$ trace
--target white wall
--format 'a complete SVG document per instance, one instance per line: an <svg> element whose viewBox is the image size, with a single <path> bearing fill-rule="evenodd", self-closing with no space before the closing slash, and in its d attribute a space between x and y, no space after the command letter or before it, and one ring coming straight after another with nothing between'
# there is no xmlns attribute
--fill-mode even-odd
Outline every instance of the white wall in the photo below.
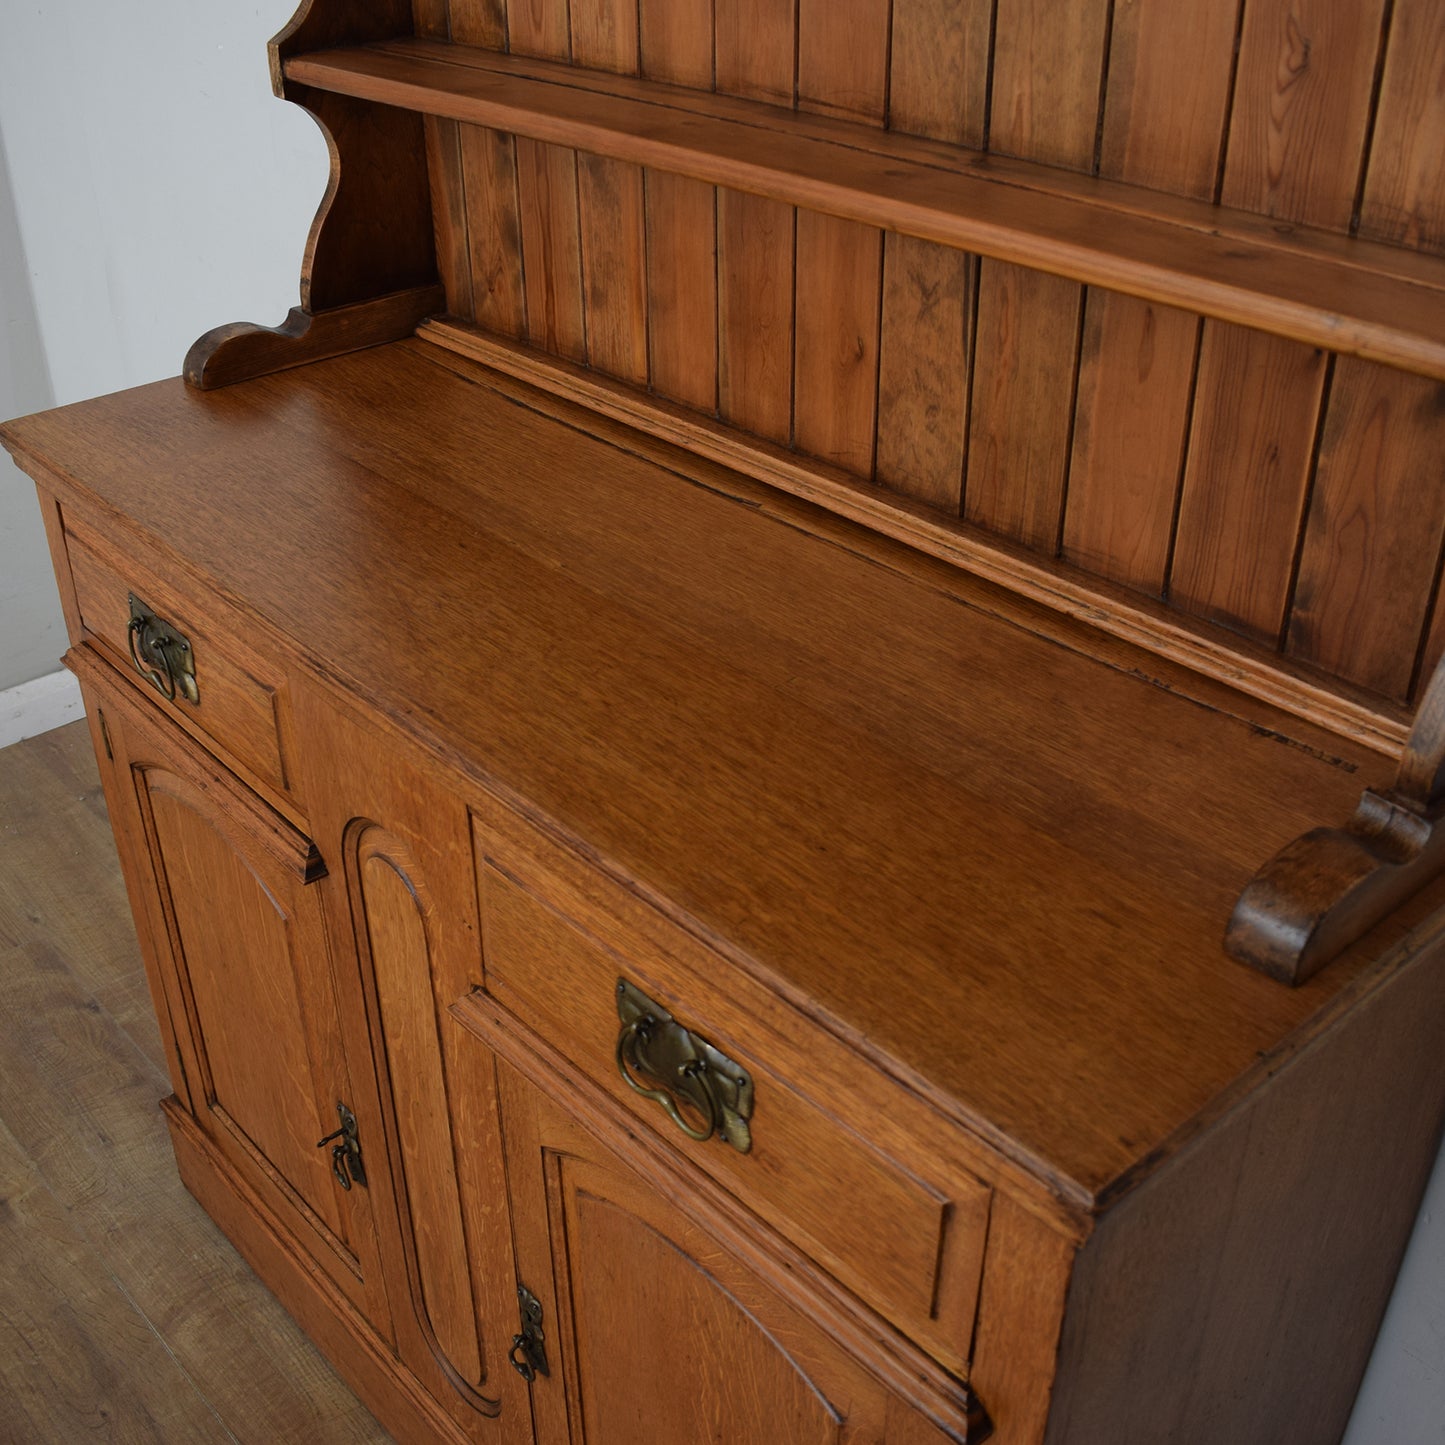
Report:
<svg viewBox="0 0 1445 1445"><path fill-rule="evenodd" d="M296 0L0 0L0 309L5 333L0 352L0 416L7 417L175 375L192 340L216 324L239 319L278 323L297 298L301 251L328 174L324 140L309 117L271 96L264 41L288 20ZM55 669L66 642L33 489L0 452L0 692Z"/></svg>
<svg viewBox="0 0 1445 1445"><path fill-rule="evenodd" d="M325 145L308 117L270 96L263 42L289 18L293 0L0 0L0 205L0 305L6 329L0 356L0 416L78 399L175 374L192 339L215 324L235 320L278 322L296 298L301 251L326 179ZM1445 1441L1445 1160L1442 1156L1345 1445L1425 1445ZM0 689L51 668L64 643L36 511L25 480L0 460Z"/></svg>

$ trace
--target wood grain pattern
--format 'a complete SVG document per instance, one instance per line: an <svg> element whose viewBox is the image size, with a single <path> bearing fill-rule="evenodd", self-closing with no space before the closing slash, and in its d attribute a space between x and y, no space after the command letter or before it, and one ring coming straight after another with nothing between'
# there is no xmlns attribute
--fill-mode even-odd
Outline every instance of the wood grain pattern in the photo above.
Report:
<svg viewBox="0 0 1445 1445"><path fill-rule="evenodd" d="M875 449L882 233L875 229L800 209L797 219L796 331L794 373L794 440L799 449L864 478L872 475Z"/></svg>
<svg viewBox="0 0 1445 1445"><path fill-rule="evenodd" d="M589 363L632 384L645 385L648 377L648 299L643 171L628 163L578 154L578 201Z"/></svg>
<svg viewBox="0 0 1445 1445"><path fill-rule="evenodd" d="M645 174L649 372L652 386L665 395L713 415L717 409L717 191L710 185L651 170Z"/></svg>
<svg viewBox="0 0 1445 1445"><path fill-rule="evenodd" d="M1437 1045L1445 1016L1438 930L1431 928L1405 947L1386 986L1284 1069L1270 1095L1245 1104L1183 1160L1177 1173L1142 1189L1109 1216L1081 1253L1061 1346L1058 1408L1047 1439L1060 1442L1267 1440L1299 1445L1339 1436L1388 1293L1356 1263L1385 1237L1404 1242L1424 1180L1424 1170L1393 1147L1393 1130L1437 1133L1445 1110ZM1335 1320L1335 1366L1307 1388L1318 1361L1320 1321ZM1375 1089L1363 1090L1355 1082L1385 1052L1392 1059ZM1311 1257L1329 1247L1339 1267L1322 1273L1311 1269ZM1153 1380L1168 1381L1155 1403L1143 1408ZM1350 1308L1339 1309L1342 1281L1350 1280ZM1187 1237L1189 1245L1160 1267L1173 1244Z"/></svg>
<svg viewBox="0 0 1445 1445"><path fill-rule="evenodd" d="M549 0L502 0L505 6L507 43L510 50L517 54L563 60L570 59L569 6L556 4Z"/></svg>
<svg viewBox="0 0 1445 1445"><path fill-rule="evenodd" d="M452 40L459 44L483 46L501 50L507 41L507 0L446 0Z"/></svg>
<svg viewBox="0 0 1445 1445"><path fill-rule="evenodd" d="M1158 596L1165 587L1199 341L1198 317L1107 291L1091 290L1087 299L1064 532L1064 556L1094 574L1116 579ZM1205 0L1186 3L1116 7L1110 38L1108 81L1100 137L1100 175L1203 199L1213 197L1232 73L1235 18L1229 7Z"/></svg>
<svg viewBox="0 0 1445 1445"><path fill-rule="evenodd" d="M523 273L528 339L551 353L585 361L587 349L578 222L577 152L517 137L515 143Z"/></svg>
<svg viewBox="0 0 1445 1445"><path fill-rule="evenodd" d="M974 149L984 149L987 132L987 97L993 5L990 0L893 0L888 119L891 128L948 141Z"/></svg>
<svg viewBox="0 0 1445 1445"><path fill-rule="evenodd" d="M993 60L993 97L989 125L989 149L998 153L1086 172L1093 166L1102 91L1101 77L1109 9L1104 0L1084 0L1062 7L1047 0L1006 0L997 7Z"/></svg>
<svg viewBox="0 0 1445 1445"><path fill-rule="evenodd" d="M1262 0L1245 6L1226 165L1220 199L1226 206L1239 206L1285 220L1345 230L1353 208L1376 69L1384 0Z"/></svg>
<svg viewBox="0 0 1445 1445"><path fill-rule="evenodd" d="M568 9L570 24L572 58L576 64L627 74L637 74L639 66L639 15L636 0L571 0Z"/></svg>
<svg viewBox="0 0 1445 1445"><path fill-rule="evenodd" d="M883 122L886 104L890 0L798 0L798 105L804 110L853 118L877 125Z"/></svg>
<svg viewBox="0 0 1445 1445"><path fill-rule="evenodd" d="M1071 280L985 260L979 267L979 287L964 515L968 520L1052 557L1059 542L1078 356L1082 289Z"/></svg>
<svg viewBox="0 0 1445 1445"><path fill-rule="evenodd" d="M1405 697L1411 685L1422 630L1438 570L1445 515L1445 388L1421 378L1403 378L1348 359L1338 362L1306 531L1288 637L1289 651L1387 696Z"/></svg>
<svg viewBox="0 0 1445 1445"><path fill-rule="evenodd" d="M716 90L791 107L795 93L797 0L714 0Z"/></svg>
<svg viewBox="0 0 1445 1445"><path fill-rule="evenodd" d="M1152 601L1138 592L1087 576L1033 553L1000 547L972 526L948 519L933 508L909 504L835 468L618 384L587 370L454 324L432 321L419 334L437 347L436 362L471 378L480 363L494 380L504 376L525 384L530 402L549 414L571 417L571 406L584 406L592 426L626 428L615 435L663 464L674 465L678 447L706 468L725 467L732 492L741 487L758 508L825 535L852 521L867 530L850 533L855 548L888 550L895 539L916 554L949 562L950 589L965 576L997 586L996 600L1008 598L1008 612L1051 636L1074 620L1086 620L1101 656L1117 656L1104 638L1147 651L1161 668L1185 668L1170 682L1187 690L1205 678L1369 749L1385 759L1397 759L1411 727L1405 709L1346 688L1266 648ZM820 512L848 520L829 525ZM797 512L787 498L807 499Z"/></svg>
<svg viewBox="0 0 1445 1445"><path fill-rule="evenodd" d="M1060 541L1076 383L1083 295L1081 287L1061 277L985 260L979 269L979 296L964 508L968 520L1052 556ZM1019 0L999 10L995 28L990 148L994 151L1087 172L1093 166L1108 7L1096 0L1072 6L1062 13L1042 0Z"/></svg>
<svg viewBox="0 0 1445 1445"><path fill-rule="evenodd" d="M722 188L718 191L718 376L720 418L786 447L792 439L795 213L791 206Z"/></svg>
<svg viewBox="0 0 1445 1445"><path fill-rule="evenodd" d="M1428 0L1395 0L1391 13L1389 38L1380 90L1374 136L1362 199L1359 234L1438 254L1445 246L1445 189L1440 186L1441 138L1445 130L1445 26L1440 23L1439 9Z"/></svg>
<svg viewBox="0 0 1445 1445"><path fill-rule="evenodd" d="M527 313L522 270L522 227L519 209L517 154L512 136L481 127L462 126L460 136L463 179L467 201L472 306L477 323L503 336L520 337L527 335Z"/></svg>
<svg viewBox="0 0 1445 1445"><path fill-rule="evenodd" d="M1313 466L1317 421L1327 358L1298 344L1207 323L1201 345L1193 440L1186 464L1169 593L1174 603L1273 644L1280 637L1292 583L1304 502Z"/></svg>
<svg viewBox="0 0 1445 1445"><path fill-rule="evenodd" d="M1170 591L1180 605L1224 621L1264 640L1282 636L1303 499L1310 482L1325 367L1325 357L1265 336L1226 331L1212 320L1203 329L1195 407ZM1273 1L1246 7L1221 200L1289 221L1345 229L1352 215L1375 69L1381 10L1378 0L1357 5L1316 0L1300 5Z"/></svg>
<svg viewBox="0 0 1445 1445"><path fill-rule="evenodd" d="M641 49L641 74L709 91L713 84L713 0L638 0Z"/></svg>
<svg viewBox="0 0 1445 1445"><path fill-rule="evenodd" d="M1113 293L1092 290L1085 301L1079 377L1061 556L1094 575L1115 579L1153 595L1163 594L1167 574L1199 337L1198 317Z"/></svg>
<svg viewBox="0 0 1445 1445"><path fill-rule="evenodd" d="M884 280L878 401L876 481L930 503L955 517L961 512L967 414L969 358L977 261L965 254L892 233L885 238Z"/></svg>
<svg viewBox="0 0 1445 1445"><path fill-rule="evenodd" d="M475 320L472 298L471 256L460 126L457 122L426 116L425 123L427 162L433 200L434 232L438 265L446 295L448 314L468 320Z"/></svg>
<svg viewBox="0 0 1445 1445"><path fill-rule="evenodd" d="M1075 1258L1071 1242L1053 1232L1007 1194L996 1195L990 1219L991 1250L983 1287L971 1379L995 1415L998 1445L1042 1445L1049 1418L1058 1347L1064 1318L1064 1299Z"/></svg>

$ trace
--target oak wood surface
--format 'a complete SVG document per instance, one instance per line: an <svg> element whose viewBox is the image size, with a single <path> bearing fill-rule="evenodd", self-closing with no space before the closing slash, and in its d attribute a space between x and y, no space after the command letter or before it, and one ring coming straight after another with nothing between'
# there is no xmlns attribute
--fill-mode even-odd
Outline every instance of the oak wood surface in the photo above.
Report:
<svg viewBox="0 0 1445 1445"><path fill-rule="evenodd" d="M383 1442L389 1439L187 1193L176 1174L156 1102L170 1087L85 725L79 722L0 751L0 966L7 1023L0 1033L0 1152L5 1178L3 1310L18 1339L0 1358L0 1436L61 1445L96 1433L147 1441Z"/></svg>
<svg viewBox="0 0 1445 1445"><path fill-rule="evenodd" d="M560 416L570 416L572 404L586 407L590 426L670 466L676 463L677 449L720 467L710 472L716 485L728 492L748 491L755 506L790 517L812 533L827 531L831 525L817 510L789 502L782 492L864 526L873 534L905 543L915 557L936 557L1020 600L1030 616L1034 605L1091 624L1095 650L1108 649L1107 637L1121 639L1186 668L1194 678L1208 678L1395 758L1409 733L1409 710L1293 663L1279 653L1238 634L1224 634L1122 586L1048 560L962 522L943 518L935 507L864 483L846 472L701 417L697 413L550 356L453 323L431 321L418 330L421 337L462 358L452 368L469 377L473 361L539 391L538 405ZM765 488L748 488L737 474L766 483Z"/></svg>
<svg viewBox="0 0 1445 1445"><path fill-rule="evenodd" d="M204 396L162 384L6 428L13 443L55 475L104 475L99 506L150 515L172 486L189 496L167 539L231 595L244 592L270 629L294 640L329 637L327 671L455 759L479 758L494 781L520 791L767 976L815 1001L819 1017L1013 1157L1043 1164L1059 1188L1091 1196L1135 1172L1198 1121L1362 976L1359 950L1293 993L1226 961L1214 940L1259 856L1325 818L1344 816L1376 764L1346 744L1272 714L1264 724L1197 704L1036 635L904 573L883 570L704 489L681 487L636 457L555 422L429 360L428 347L409 342ZM441 617L473 643L465 665L453 649L393 645L397 616ZM400 592L382 558L429 558ZM1188 767L1158 769L1159 740L1167 738ZM197 499L188 484L203 456L213 485ZM989 1020L963 1037L945 1021L961 1015ZM323 546L306 520L322 511L332 520ZM805 918L782 903L802 891L815 902ZM648 498L647 505L596 505L597 496ZM304 544L304 570L283 559Z"/></svg>

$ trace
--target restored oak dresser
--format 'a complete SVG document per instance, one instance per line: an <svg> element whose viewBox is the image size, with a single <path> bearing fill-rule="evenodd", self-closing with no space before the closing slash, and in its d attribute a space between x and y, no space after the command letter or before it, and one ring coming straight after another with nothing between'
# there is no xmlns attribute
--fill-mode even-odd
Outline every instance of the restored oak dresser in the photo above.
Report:
<svg viewBox="0 0 1445 1445"><path fill-rule="evenodd" d="M280 329L230 325L198 341L178 379L6 424L0 435L40 487L72 644L175 1087L164 1108L185 1182L390 1430L402 1441L1086 1445L1320 1445L1343 1431L1445 1118L1445 845L1439 827L1445 758L1445 471L1445 13L1427 0L570 0L309 0L271 48L275 86L325 127L334 173L309 243L300 305Z"/></svg>

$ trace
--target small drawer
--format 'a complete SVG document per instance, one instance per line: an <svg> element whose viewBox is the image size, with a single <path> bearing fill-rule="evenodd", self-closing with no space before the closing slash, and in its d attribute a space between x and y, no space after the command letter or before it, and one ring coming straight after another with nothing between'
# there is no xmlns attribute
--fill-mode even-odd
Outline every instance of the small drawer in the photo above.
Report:
<svg viewBox="0 0 1445 1445"><path fill-rule="evenodd" d="M213 740L229 764L284 796L290 793L277 708L281 679L266 680L263 665L234 635L239 629L213 597L197 602L157 577L151 569L116 556L103 542L73 525L66 528L66 549L83 631L133 679L144 680L143 691L190 730ZM167 649L174 658L188 659L194 674L194 687L188 687L183 677L168 678L159 648L148 652L146 644L163 634L176 641ZM143 625L133 603L145 608L158 621ZM153 664L142 673L141 663Z"/></svg>
<svg viewBox="0 0 1445 1445"><path fill-rule="evenodd" d="M482 908L486 991L634 1115L684 1151L694 1163L952 1370L966 1371L992 1190L937 1146L948 1124L926 1110L889 1108L900 1091L870 1063L574 853L498 805L493 816L474 820ZM753 1097L746 1153L719 1135L702 1142L688 1137L661 1104L626 1084L618 1060L636 1062L634 1051L620 1047L619 979L629 985L622 1009L636 1016L635 988L737 1067ZM682 1120L697 1129L703 1117L683 1103ZM639 1084L656 1081L633 1068Z"/></svg>

